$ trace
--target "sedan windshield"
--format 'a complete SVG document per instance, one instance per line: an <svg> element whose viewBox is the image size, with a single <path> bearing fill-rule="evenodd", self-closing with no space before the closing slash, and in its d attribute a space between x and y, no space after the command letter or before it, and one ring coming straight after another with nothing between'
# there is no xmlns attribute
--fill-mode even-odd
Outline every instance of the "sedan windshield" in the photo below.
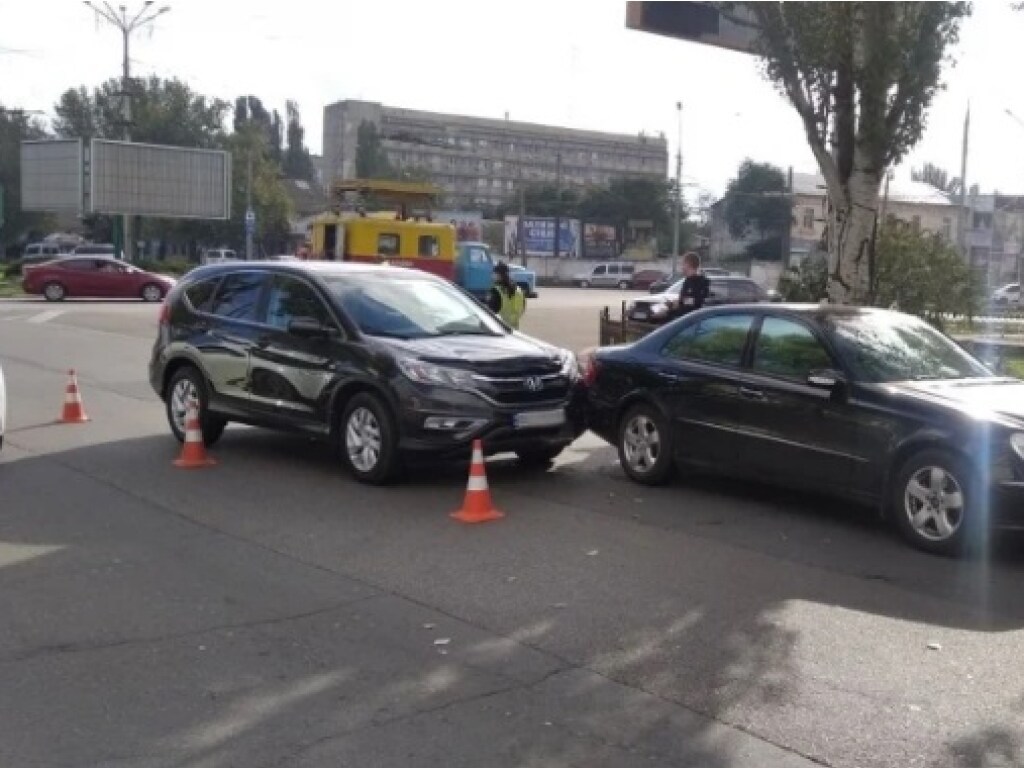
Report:
<svg viewBox="0 0 1024 768"><path fill-rule="evenodd" d="M942 380L992 377L991 372L949 339L924 321L904 315L881 313L866 313L853 315L829 317L828 324L841 356L858 380L877 383L918 380Z"/></svg>
<svg viewBox="0 0 1024 768"><path fill-rule="evenodd" d="M503 335L506 331L500 323L484 309L455 288L435 280L403 275L363 273L359 274L324 276L328 287L348 315L365 334L385 337L407 339L462 335Z"/></svg>

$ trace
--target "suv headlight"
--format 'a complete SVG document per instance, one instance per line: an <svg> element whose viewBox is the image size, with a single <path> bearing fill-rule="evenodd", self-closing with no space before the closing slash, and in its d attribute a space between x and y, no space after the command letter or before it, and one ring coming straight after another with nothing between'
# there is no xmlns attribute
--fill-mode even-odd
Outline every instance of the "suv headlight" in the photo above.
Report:
<svg viewBox="0 0 1024 768"><path fill-rule="evenodd" d="M1024 460L1024 433L1018 433L1013 434L1010 439L1011 446L1018 457Z"/></svg>
<svg viewBox="0 0 1024 768"><path fill-rule="evenodd" d="M475 384L472 372L460 369L446 367L415 359L398 359L398 366L404 376L415 383L464 389L473 388Z"/></svg>

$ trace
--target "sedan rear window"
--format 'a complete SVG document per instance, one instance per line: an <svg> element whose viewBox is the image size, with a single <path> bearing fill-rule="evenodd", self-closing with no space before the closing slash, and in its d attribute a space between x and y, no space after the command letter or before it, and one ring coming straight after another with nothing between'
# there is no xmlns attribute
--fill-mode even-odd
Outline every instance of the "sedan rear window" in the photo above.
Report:
<svg viewBox="0 0 1024 768"><path fill-rule="evenodd" d="M678 359L692 360L733 367L740 367L753 319L752 315L719 315L688 325L668 341L662 351L663 355Z"/></svg>

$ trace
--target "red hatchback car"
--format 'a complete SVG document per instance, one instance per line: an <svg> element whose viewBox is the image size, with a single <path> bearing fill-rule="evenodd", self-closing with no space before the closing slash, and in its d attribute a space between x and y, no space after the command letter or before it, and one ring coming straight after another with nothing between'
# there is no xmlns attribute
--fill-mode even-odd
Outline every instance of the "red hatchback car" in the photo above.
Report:
<svg viewBox="0 0 1024 768"><path fill-rule="evenodd" d="M116 259L93 256L86 258L70 257L23 268L23 289L28 294L44 296L48 301L58 301L68 298L133 298L151 302L160 302L174 284L174 280L165 276L144 271Z"/></svg>

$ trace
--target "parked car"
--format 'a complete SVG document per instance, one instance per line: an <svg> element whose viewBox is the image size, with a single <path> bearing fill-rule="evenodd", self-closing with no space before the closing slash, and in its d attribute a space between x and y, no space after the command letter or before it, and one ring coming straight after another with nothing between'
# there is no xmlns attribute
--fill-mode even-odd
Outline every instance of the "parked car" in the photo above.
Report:
<svg viewBox="0 0 1024 768"><path fill-rule="evenodd" d="M634 272L630 286L632 289L647 290L655 283L662 281L668 276L667 272L657 269L645 269Z"/></svg>
<svg viewBox="0 0 1024 768"><path fill-rule="evenodd" d="M2 450L4 441L6 421L6 388L4 375L2 367L0 367L0 450Z"/></svg>
<svg viewBox="0 0 1024 768"><path fill-rule="evenodd" d="M50 301L59 301L68 298L136 298L151 302L161 301L176 281L164 275L147 272L116 259L105 257L82 257L72 256L43 264L24 267L23 272L22 287L25 292L32 295L41 295Z"/></svg>
<svg viewBox="0 0 1024 768"><path fill-rule="evenodd" d="M293 263L251 263L197 268L176 285L165 301L150 365L150 382L165 404L170 429L178 440L184 440L186 403L198 399L204 441L214 444L230 421L294 431L339 443L344 464L359 481L378 484L395 477L403 460L468 456L473 439L482 438L486 452L515 452L522 462L547 464L584 430L584 398L575 355L505 328L491 313L450 282L418 270L356 263L301 262Z"/></svg>
<svg viewBox="0 0 1024 768"><path fill-rule="evenodd" d="M1019 526L1024 516L1024 381L996 376L954 342L920 319L888 310L816 305L752 305L705 309L660 328L634 344L597 350L588 369L593 430L618 447L622 468L636 482L651 484L667 480L675 465L710 470L861 501L886 512L910 544L933 553L956 553L981 541L991 524Z"/></svg>
<svg viewBox="0 0 1024 768"><path fill-rule="evenodd" d="M991 297L992 303L998 306L1019 306L1021 303L1021 291L1019 283L1009 283L995 290Z"/></svg>
<svg viewBox="0 0 1024 768"><path fill-rule="evenodd" d="M596 264L587 271L576 274L572 279L573 283L581 288L596 287L602 287L626 289L631 286L633 276L636 270L635 264L620 262Z"/></svg>
<svg viewBox="0 0 1024 768"><path fill-rule="evenodd" d="M671 286L684 278L683 273L673 272L662 280L657 281L648 286L649 293L656 294L664 293ZM701 269L701 273L708 277L728 277L735 276L735 273L719 268L709 267Z"/></svg>
<svg viewBox="0 0 1024 768"><path fill-rule="evenodd" d="M719 305L768 301L770 296L755 282L749 278L737 276L715 277L710 279L709 294L705 306L715 306ZM684 280L680 279L662 294L638 299L630 303L627 308L627 319L640 322L663 323L669 318L671 308L678 301Z"/></svg>

